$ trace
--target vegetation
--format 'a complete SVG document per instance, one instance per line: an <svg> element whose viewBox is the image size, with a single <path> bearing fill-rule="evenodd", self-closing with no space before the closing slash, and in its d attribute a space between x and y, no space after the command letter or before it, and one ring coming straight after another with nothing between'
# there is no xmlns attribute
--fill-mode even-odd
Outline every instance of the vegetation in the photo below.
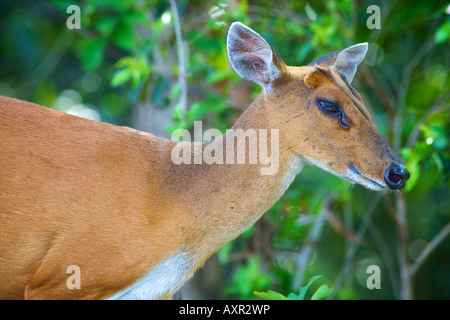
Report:
<svg viewBox="0 0 450 320"><path fill-rule="evenodd" d="M228 0L218 1L156 0L10 1L0 1L0 94L31 101L50 107L120 125L126 125L167 137L174 128L191 128L195 120L202 120L204 129L217 128L225 132L262 89L246 82L233 72L227 59L225 38L229 25L234 21L242 21L265 37L288 65L305 65L322 54L361 42L369 42L369 52L358 70L353 85L361 94L379 129L405 161L412 176L404 191L377 193L352 185L314 167L306 166L285 194L256 225L219 251L182 291L182 297L255 299L259 298L302 299L307 289L322 299L450 299L450 293L450 150L449 146L450 48L450 9L447 2L422 0L414 1L266 1ZM71 15L66 9L75 2L81 9L81 29L67 29L66 22ZM380 266L381 289L368 289L366 283L369 265ZM367 8L375 3L380 9L381 29L369 29L366 22L373 14Z"/></svg>

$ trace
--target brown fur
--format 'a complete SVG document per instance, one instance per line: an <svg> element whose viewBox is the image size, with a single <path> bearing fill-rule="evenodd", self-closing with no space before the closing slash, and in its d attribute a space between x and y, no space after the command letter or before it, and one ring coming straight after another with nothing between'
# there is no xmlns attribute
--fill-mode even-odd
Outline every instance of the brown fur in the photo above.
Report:
<svg viewBox="0 0 450 320"><path fill-rule="evenodd" d="M359 95L328 66L287 67L275 54L275 63L282 74L273 84L273 92L261 94L236 123L235 128L250 129L279 129L279 171L273 176L260 175L260 165L173 164L170 157L174 142L128 128L87 120L26 102L0 96L0 283L0 299L104 299L131 285L172 253L182 250L188 254L194 267L189 276L212 254L227 242L236 237L259 218L284 192L283 179L297 155L319 163L334 173L345 175L350 163L354 163L361 172L374 179L383 181L383 175L395 157L376 128ZM335 118L325 114L317 106L317 98L335 99L342 106L351 128L343 129ZM82 271L82 288L68 291L66 267L73 264L78 265ZM225 136L210 143L224 143ZM177 287L164 297L169 297Z"/></svg>

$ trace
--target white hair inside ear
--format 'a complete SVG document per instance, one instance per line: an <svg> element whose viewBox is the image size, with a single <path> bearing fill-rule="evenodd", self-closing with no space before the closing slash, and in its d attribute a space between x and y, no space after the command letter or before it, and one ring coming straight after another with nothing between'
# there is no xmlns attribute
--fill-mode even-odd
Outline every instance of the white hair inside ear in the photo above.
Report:
<svg viewBox="0 0 450 320"><path fill-rule="evenodd" d="M271 46L257 33L240 22L234 22L230 27L227 38L227 49L230 62L234 70L243 78L258 84L262 86L266 92L272 91L272 81L278 77L280 72L273 62L273 52Z"/></svg>
<svg viewBox="0 0 450 320"><path fill-rule="evenodd" d="M358 66L364 58L368 49L368 42L354 45L342 50L337 56L335 62L334 66L340 75L345 78L346 81L350 84L352 81L356 72Z"/></svg>

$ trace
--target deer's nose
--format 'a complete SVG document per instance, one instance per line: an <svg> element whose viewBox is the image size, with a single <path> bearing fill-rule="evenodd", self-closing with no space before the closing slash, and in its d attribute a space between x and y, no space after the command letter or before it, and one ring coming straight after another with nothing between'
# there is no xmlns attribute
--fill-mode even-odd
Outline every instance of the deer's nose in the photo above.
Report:
<svg viewBox="0 0 450 320"><path fill-rule="evenodd" d="M398 190L402 189L405 185L410 176L410 174L406 168L403 164L395 163L388 168L388 169L385 173L384 177L387 184L390 189Z"/></svg>

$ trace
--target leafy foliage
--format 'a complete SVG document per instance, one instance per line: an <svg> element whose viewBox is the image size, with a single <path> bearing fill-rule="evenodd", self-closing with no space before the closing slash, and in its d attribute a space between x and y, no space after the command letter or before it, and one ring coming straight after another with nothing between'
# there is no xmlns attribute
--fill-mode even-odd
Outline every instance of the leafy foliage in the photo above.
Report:
<svg viewBox="0 0 450 320"><path fill-rule="evenodd" d="M385 2L336 0L310 2L302 1L177 1L186 60L185 82L188 94L188 105L185 112L181 104L180 64L178 60L173 10L168 1L156 0L141 1L85 0L77 2L81 9L81 30L68 30L65 25L66 9L73 1L54 0L49 1L0 1L0 56L0 94L28 100L51 107L67 110L75 106L97 112L103 121L135 127L142 104L154 113L168 111L167 121L157 121L166 133L178 128L191 128L195 120L202 120L204 129L215 127L225 132L260 91L260 87L243 82L231 69L227 60L225 38L229 24L237 20L249 25L265 37L288 65L304 65L321 55L360 42L369 41L369 51L355 78L354 86L361 94L379 129L403 159L412 175L404 191L380 196L330 175L317 168L307 166L282 197L257 224L218 252L220 275L206 283L207 288L216 287L215 297L253 299L255 290L261 298L303 299L316 274L323 274L332 285L333 291L326 285L319 287L310 298L359 299L392 299L405 297L400 272L420 261L421 267L411 279L417 298L450 298L449 259L450 241L445 237L422 264L423 251L450 221L450 202L449 93L450 89L449 62L450 24L447 2L426 0ZM378 264L383 275L381 290L368 290L365 285L367 262ZM366 8L374 3L381 8L381 29L368 29ZM277 292L296 292L300 288L300 292L283 295ZM309 279L310 283L302 287L303 279ZM408 223L401 224L402 212ZM404 253L406 262L402 262L400 251Z"/></svg>
<svg viewBox="0 0 450 320"><path fill-rule="evenodd" d="M259 292L255 291L254 294L258 297L267 300L305 300L306 293L313 282L322 276L315 276L310 279L307 285L300 288L299 293L300 294L290 293L286 296L285 296L280 293L270 290L266 292ZM312 295L310 300L322 300L327 298L330 294L332 290L327 284L322 284Z"/></svg>

